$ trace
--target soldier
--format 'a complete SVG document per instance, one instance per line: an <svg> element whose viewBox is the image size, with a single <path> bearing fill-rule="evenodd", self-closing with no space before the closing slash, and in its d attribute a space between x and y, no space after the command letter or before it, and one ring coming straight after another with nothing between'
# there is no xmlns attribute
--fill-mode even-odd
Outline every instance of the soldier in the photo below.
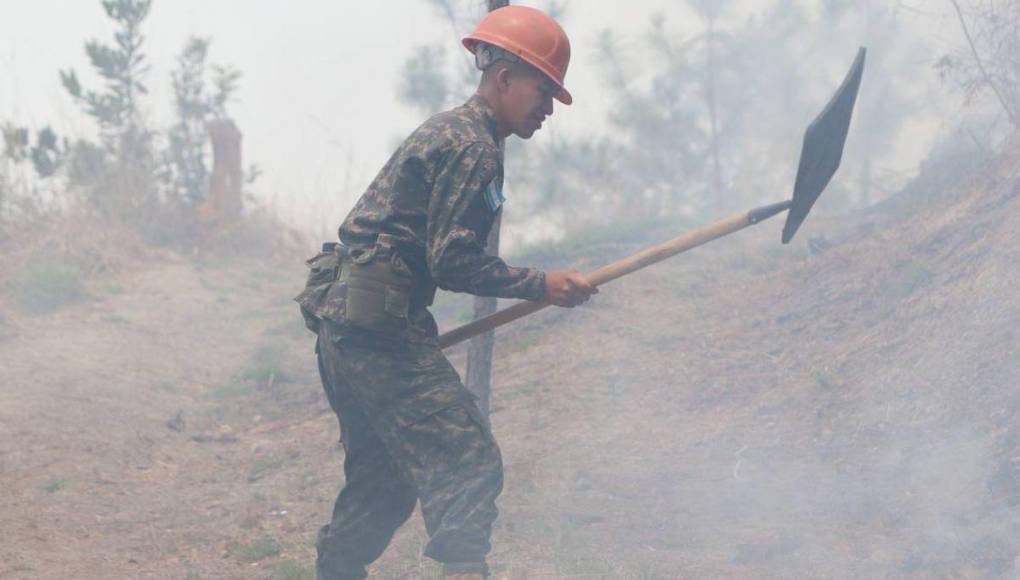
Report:
<svg viewBox="0 0 1020 580"><path fill-rule="evenodd" d="M378 558L419 500L430 540L424 554L444 564L445 579L481 580L489 575L485 561L503 481L501 455L488 423L437 344L437 326L428 309L437 286L449 291L547 302L564 307L578 306L598 290L574 271L550 272L514 267L484 252L486 239L503 202L503 160L500 142L511 134L528 140L553 112L553 98L569 105L573 99L562 84L571 52L566 34L553 19L533 8L510 6L491 12L463 42L483 72L477 92L464 105L430 118L406 139L370 185L339 229L340 244L330 244L309 263L312 269L306 290L297 298L311 330L316 331L319 368L326 394L340 421L346 482L336 501L331 522L318 532L316 574L320 580L353 580L367 577L366 566Z"/></svg>

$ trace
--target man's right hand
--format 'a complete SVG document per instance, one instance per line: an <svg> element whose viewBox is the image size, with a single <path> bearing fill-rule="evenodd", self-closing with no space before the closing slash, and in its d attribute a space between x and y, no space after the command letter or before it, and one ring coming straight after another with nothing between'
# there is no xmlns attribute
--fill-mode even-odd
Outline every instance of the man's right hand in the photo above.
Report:
<svg viewBox="0 0 1020 580"><path fill-rule="evenodd" d="M544 300L557 306L566 307L574 307L588 301L591 295L599 293L598 288L590 284L583 275L575 271L556 271L545 273L545 293Z"/></svg>

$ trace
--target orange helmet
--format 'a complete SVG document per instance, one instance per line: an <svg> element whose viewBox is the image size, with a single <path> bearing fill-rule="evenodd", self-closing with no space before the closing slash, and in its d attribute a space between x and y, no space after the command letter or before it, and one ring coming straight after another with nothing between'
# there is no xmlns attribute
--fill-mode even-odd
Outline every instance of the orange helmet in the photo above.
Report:
<svg viewBox="0 0 1020 580"><path fill-rule="evenodd" d="M561 26L554 20L539 10L523 6L505 6L489 13L479 24L476 30L461 41L470 52L475 53L479 42L490 44L509 52L538 69L556 83L560 89L555 96L558 100L568 105L572 103L572 97L564 86L564 79L570 59L570 47L569 40Z"/></svg>

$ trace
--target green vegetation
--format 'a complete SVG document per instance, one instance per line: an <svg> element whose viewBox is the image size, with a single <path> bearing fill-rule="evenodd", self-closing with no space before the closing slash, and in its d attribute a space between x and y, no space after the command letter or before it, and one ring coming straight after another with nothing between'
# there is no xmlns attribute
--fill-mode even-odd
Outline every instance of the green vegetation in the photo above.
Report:
<svg viewBox="0 0 1020 580"><path fill-rule="evenodd" d="M100 315L100 320L104 322L115 323L119 324L128 322L127 318L117 313L104 313Z"/></svg>
<svg viewBox="0 0 1020 580"><path fill-rule="evenodd" d="M232 398L240 397L248 394L252 391L245 383L237 382L217 387L206 393L205 397L209 399L219 401Z"/></svg>
<svg viewBox="0 0 1020 580"><path fill-rule="evenodd" d="M92 38L83 43L88 75L73 69L59 70L60 81L67 95L98 130L95 135L74 139L58 136L48 125L34 131L10 121L0 123L0 218L31 221L47 217L52 209L85 209L93 216L130 227L151 242L191 249L198 224L196 208L208 195L210 169L208 123L229 120L228 105L237 93L241 74L236 68L209 63L210 38L191 37L185 42L170 76L175 117L169 127L155 127L145 112L152 106L149 88L152 69L145 31L155 0L103 0L98 3L107 18L112 34L105 38ZM244 183L250 183L259 175L256 167L248 168ZM53 193L57 203L39 201L41 191ZM28 166L34 174L31 178L15 178L23 172L16 166Z"/></svg>
<svg viewBox="0 0 1020 580"><path fill-rule="evenodd" d="M216 284L204 276L200 276L199 279L199 283L204 289L217 292L221 292L224 290L220 285ZM196 262L196 270L201 271L201 262Z"/></svg>
<svg viewBox="0 0 1020 580"><path fill-rule="evenodd" d="M248 475L248 481L253 482L263 477L269 473L283 466L286 462L285 458L276 456L270 456L257 459L253 464Z"/></svg>
<svg viewBox="0 0 1020 580"><path fill-rule="evenodd" d="M304 565L294 561L285 561L273 567L271 575L271 580L312 580L314 577L314 573L310 566Z"/></svg>
<svg viewBox="0 0 1020 580"><path fill-rule="evenodd" d="M303 318L295 310L290 311L286 322L274 327L270 331L270 335L285 336L291 338L296 338L303 339L310 336L309 330L305 325Z"/></svg>
<svg viewBox="0 0 1020 580"><path fill-rule="evenodd" d="M60 260L52 259L43 259L30 262L16 277L14 282L16 300L21 309L30 314L44 314L55 310L68 303L78 301L84 297L80 273L75 267Z"/></svg>
<svg viewBox="0 0 1020 580"><path fill-rule="evenodd" d="M45 485L43 489L48 492L53 493L65 488L67 484L67 481L62 479L53 481Z"/></svg>
<svg viewBox="0 0 1020 580"><path fill-rule="evenodd" d="M815 371L815 382L818 387L823 390L832 390L837 386L834 379L827 369Z"/></svg>
<svg viewBox="0 0 1020 580"><path fill-rule="evenodd" d="M657 567L653 563L643 562L632 571L634 580L667 580L669 577L658 571Z"/></svg>
<svg viewBox="0 0 1020 580"><path fill-rule="evenodd" d="M210 92L208 56L211 40L206 38L191 37L177 59L178 68L171 75L177 121L168 134L167 162L162 175L168 188L177 198L197 202L205 198L209 179L209 172L205 146L207 139L207 122L213 119L223 119L227 117L226 105L236 91L241 73L232 67L213 66Z"/></svg>
<svg viewBox="0 0 1020 580"><path fill-rule="evenodd" d="M283 347L273 343L263 343L256 350L249 364L241 373L241 378L246 381L250 381L262 385L266 385L290 381L291 377L281 369L281 363L284 353Z"/></svg>
<svg viewBox="0 0 1020 580"><path fill-rule="evenodd" d="M168 381L161 381L155 386L159 390L171 394L176 394L180 392L179 387L175 384Z"/></svg>
<svg viewBox="0 0 1020 580"><path fill-rule="evenodd" d="M264 537L247 544L239 544L228 548L228 554L243 563L254 563L269 558L278 556L282 553L282 549L280 545L275 539L268 537Z"/></svg>
<svg viewBox="0 0 1020 580"><path fill-rule="evenodd" d="M918 290L930 284L933 278L933 273L927 265L916 260L899 263L893 274L888 278L881 291L882 295L892 302L898 302L904 300Z"/></svg>
<svg viewBox="0 0 1020 580"><path fill-rule="evenodd" d="M218 422L223 422L227 415L227 410L222 406L216 406L211 409L207 409L201 413L205 417L211 418Z"/></svg>

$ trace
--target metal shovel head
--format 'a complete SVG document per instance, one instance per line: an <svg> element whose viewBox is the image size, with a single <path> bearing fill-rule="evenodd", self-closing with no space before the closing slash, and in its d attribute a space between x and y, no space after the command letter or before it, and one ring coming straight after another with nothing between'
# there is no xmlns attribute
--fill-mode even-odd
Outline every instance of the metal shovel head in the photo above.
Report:
<svg viewBox="0 0 1020 580"><path fill-rule="evenodd" d="M840 164L852 114L861 82L867 49L861 47L845 79L830 101L806 131L791 205L781 239L784 244L791 240L815 202L829 182Z"/></svg>

